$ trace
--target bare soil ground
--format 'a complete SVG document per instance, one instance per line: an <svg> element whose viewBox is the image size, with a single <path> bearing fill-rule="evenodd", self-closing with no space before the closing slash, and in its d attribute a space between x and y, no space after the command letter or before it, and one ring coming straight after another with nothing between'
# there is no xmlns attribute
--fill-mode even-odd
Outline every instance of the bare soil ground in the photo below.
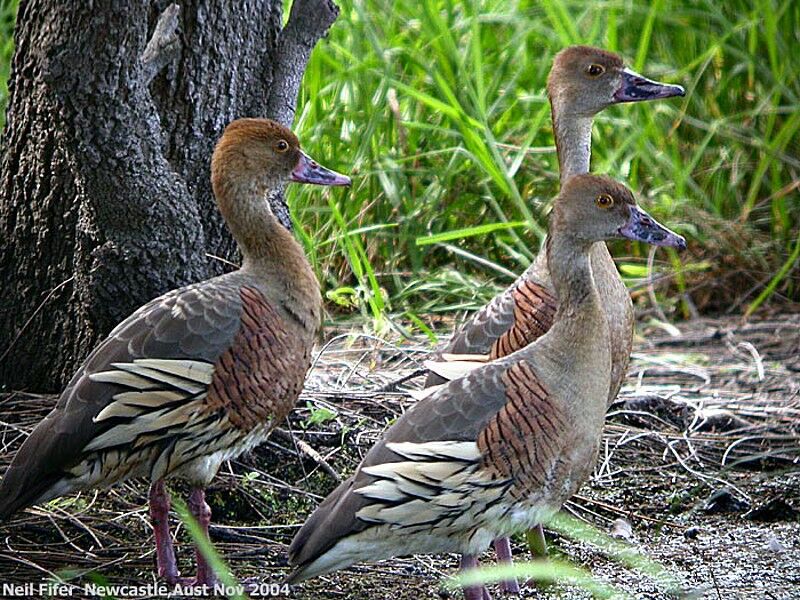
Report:
<svg viewBox="0 0 800 600"><path fill-rule="evenodd" d="M749 598L781 599L800 598L800 314L755 322L701 320L678 327L641 326L627 386L609 413L601 457L594 476L566 510L604 531L620 530L619 518L632 525L624 542L661 564L691 597L718 599ZM395 383L416 371L430 349L422 343L392 342L346 333L322 347L298 409L264 447L224 468L208 493L215 520L211 537L238 578L278 584L285 573L285 548L302 520L336 484L335 476L349 474L387 425L413 402L405 390L421 385L421 378ZM39 597L39 591L18 593L2 584L34 584L59 578L69 583L72 597L85 597L85 583L154 584L154 554L146 510L147 482L132 481L107 490L66 498L29 510L0 527L0 597ZM418 556L357 567L293 587L289 596L299 599L390 599L461 598L444 585L457 568L457 556ZM605 548L549 532L550 555L568 559L618 591L620 597L670 598L666 585L613 559ZM52 406L56 398L17 393L0 397L0 473L32 427ZM590 598L592 594L566 581L544 587L530 582L522 587L525 598ZM193 570L189 538L176 519L179 560L185 575ZM516 555L526 561L530 556L521 538L515 541ZM158 594L121 594L117 597L162 597ZM495 599L503 595L492 587Z"/></svg>

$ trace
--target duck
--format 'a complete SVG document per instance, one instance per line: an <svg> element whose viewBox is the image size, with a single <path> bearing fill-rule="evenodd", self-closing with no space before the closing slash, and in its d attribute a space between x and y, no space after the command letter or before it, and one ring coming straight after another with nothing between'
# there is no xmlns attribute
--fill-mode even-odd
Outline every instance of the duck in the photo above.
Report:
<svg viewBox="0 0 800 600"><path fill-rule="evenodd" d="M565 48L554 57L547 84L561 183L576 175L589 172L593 117L614 104L650 101L685 95L684 87L651 80L628 68L620 56L600 48L580 45ZM549 330L558 307L558 296L549 270L545 251L541 251L530 267L507 288L463 325L427 365L430 369L424 385L425 389L441 384L486 361L507 355L531 343ZM634 316L631 299L605 243L599 241L591 250L593 272L610 331L612 352L612 384L609 389L608 406L616 399L626 375L632 348ZM536 527L528 537L537 554L544 554L546 545L542 527ZM499 561L507 563L512 560L509 539L499 539L494 545ZM501 585L508 593L519 593L517 582L506 581ZM425 395L425 391L413 395L418 398Z"/></svg>
<svg viewBox="0 0 800 600"><path fill-rule="evenodd" d="M611 336L593 271L591 249L596 242L624 237L658 245L685 248L686 240L657 222L638 206L630 189L608 177L581 173L566 181L554 202L546 248L547 263L560 301L550 330L522 349L475 368L435 390L404 413L369 451L353 475L330 494L310 516L291 542L287 560L293 568L286 582L295 583L364 561L375 561L399 555L454 552L462 554L461 569L474 568L478 555L494 541L548 520L589 476L597 457L611 381ZM482 585L464 588L466 600L486 600L490 595Z"/></svg>
<svg viewBox="0 0 800 600"><path fill-rule="evenodd" d="M293 407L301 390L321 321L322 301L318 282L300 244L274 214L267 199L289 182L334 186L350 186L350 178L320 165L301 150L298 138L287 128L269 119L241 118L229 123L215 147L211 162L211 181L217 205L243 256L239 270L171 291L147 303L121 322L88 356L59 397L56 407L36 426L15 455L0 484L0 522L25 508L76 492L105 487L136 476L150 479L149 510L155 540L158 574L170 585L215 586L216 574L196 547L197 572L193 580L179 577L169 523L170 499L165 479L182 479L192 487L187 506L207 538L211 515L204 491L223 463L259 445Z"/></svg>

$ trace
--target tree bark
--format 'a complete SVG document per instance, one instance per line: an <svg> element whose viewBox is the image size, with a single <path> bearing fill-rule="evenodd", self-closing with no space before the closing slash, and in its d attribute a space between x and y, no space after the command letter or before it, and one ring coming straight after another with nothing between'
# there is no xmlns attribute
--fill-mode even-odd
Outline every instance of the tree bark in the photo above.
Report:
<svg viewBox="0 0 800 600"><path fill-rule="evenodd" d="M63 386L92 347L121 320L146 301L171 289L223 272L224 264L208 254L236 261L235 247L215 206L209 180L209 164L213 145L229 121L242 116L267 116L291 125L299 84L311 50L337 17L338 9L330 0L295 0L285 29L281 30L282 0L253 0L225 3L208 0L182 0L179 5L145 0L74 2L31 0L21 3L17 20L6 125L1 143L0 176L0 383L7 389L54 390ZM281 195L270 201L287 224L288 214Z"/></svg>

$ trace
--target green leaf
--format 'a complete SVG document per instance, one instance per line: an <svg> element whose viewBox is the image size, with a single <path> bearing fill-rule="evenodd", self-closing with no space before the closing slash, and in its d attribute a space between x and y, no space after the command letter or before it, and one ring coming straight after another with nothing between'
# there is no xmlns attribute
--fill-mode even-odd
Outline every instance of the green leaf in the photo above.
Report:
<svg viewBox="0 0 800 600"><path fill-rule="evenodd" d="M499 231L527 226L527 223L523 221L516 221L505 223L494 223L454 230L424 237L419 237L415 240L417 246L422 246L469 238L475 236L484 235Z"/></svg>

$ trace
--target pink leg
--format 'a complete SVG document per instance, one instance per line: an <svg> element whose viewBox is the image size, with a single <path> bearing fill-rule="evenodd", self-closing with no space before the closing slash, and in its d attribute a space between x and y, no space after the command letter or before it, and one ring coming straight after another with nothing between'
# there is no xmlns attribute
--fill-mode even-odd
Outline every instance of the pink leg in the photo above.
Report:
<svg viewBox="0 0 800 600"><path fill-rule="evenodd" d="M206 538L209 539L209 527L211 519L211 509L205 501L205 494L203 488L194 488L191 493L189 498L188 505L189 510L200 526ZM198 548L196 547L196 554L197 572L192 584L196 586L205 586L214 587L217 582L217 578L211 566L207 561Z"/></svg>
<svg viewBox="0 0 800 600"><path fill-rule="evenodd" d="M502 538L498 538L493 542L499 564L500 563L509 565L513 564L512 552L510 545L510 541L508 537L504 537ZM520 588L516 578L501 581L500 583L501 590L506 593L515 594L520 594Z"/></svg>
<svg viewBox="0 0 800 600"><path fill-rule="evenodd" d="M157 560L158 575L164 579L169 585L173 585L178 581L179 577L173 544L170 532L169 522L170 499L163 480L157 480L151 486L149 493L149 509L155 540Z"/></svg>
<svg viewBox="0 0 800 600"><path fill-rule="evenodd" d="M491 596L485 586L481 585L475 585L473 586L468 586L463 588L463 591L465 600L491 600ZM459 569L460 571L464 571L476 568L478 564L477 557L473 555L462 554Z"/></svg>

